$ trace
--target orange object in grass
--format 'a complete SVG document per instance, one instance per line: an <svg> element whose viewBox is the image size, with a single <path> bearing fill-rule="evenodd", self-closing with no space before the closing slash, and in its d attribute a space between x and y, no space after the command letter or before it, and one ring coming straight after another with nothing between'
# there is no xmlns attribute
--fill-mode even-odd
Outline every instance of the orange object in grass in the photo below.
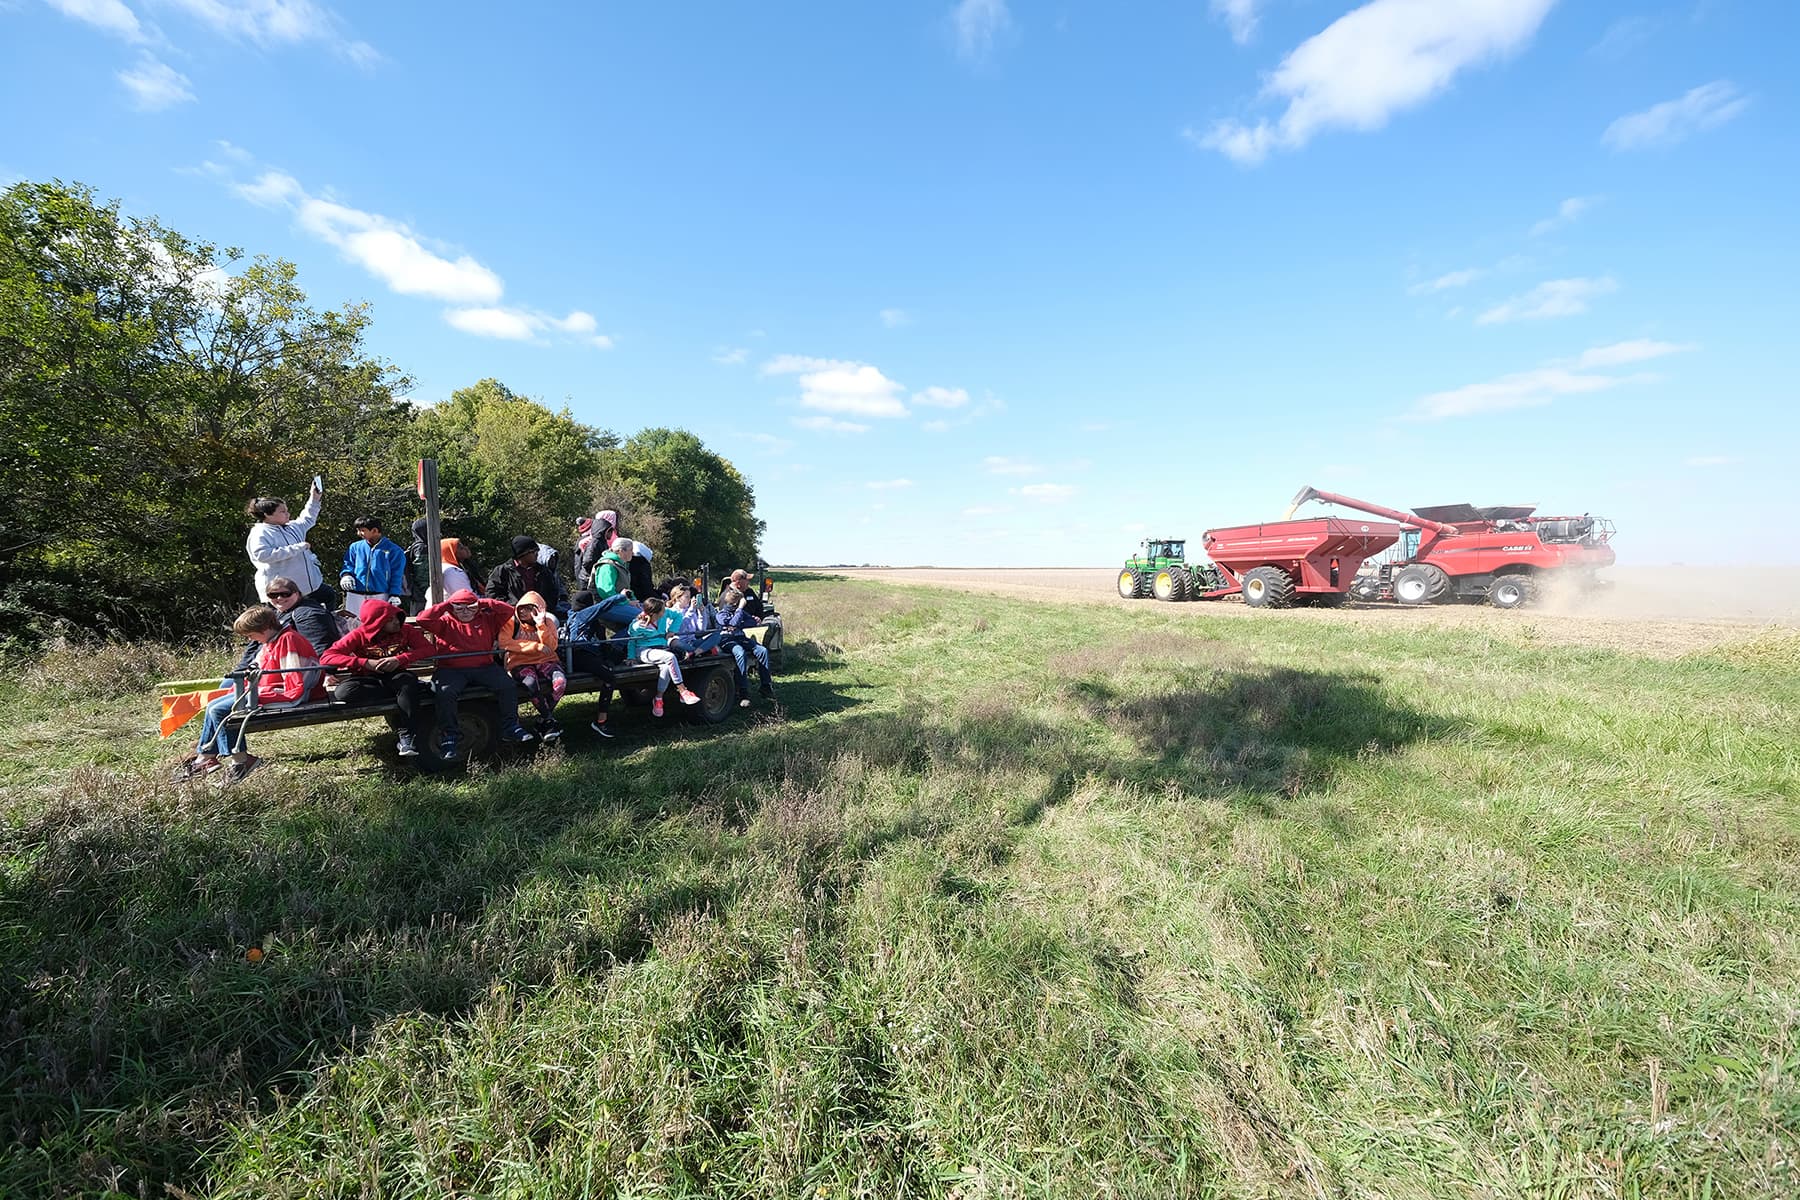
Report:
<svg viewBox="0 0 1800 1200"><path fill-rule="evenodd" d="M246 958L249 962L254 963L260 962L264 956L262 949L258 947L251 947L246 952Z"/></svg>

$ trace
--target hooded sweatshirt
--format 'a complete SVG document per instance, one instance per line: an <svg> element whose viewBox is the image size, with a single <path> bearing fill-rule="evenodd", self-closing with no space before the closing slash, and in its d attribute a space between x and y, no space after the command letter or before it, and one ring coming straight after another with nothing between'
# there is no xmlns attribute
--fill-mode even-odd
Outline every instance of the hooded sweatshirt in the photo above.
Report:
<svg viewBox="0 0 1800 1200"><path fill-rule="evenodd" d="M403 624L397 633L384 635L380 630L390 619L404 616L399 609L387 601L369 600L361 607L359 627L336 641L321 657L321 663L338 674L372 674L374 660L390 657L399 658L403 670L432 657L433 648L425 632L415 625Z"/></svg>
<svg viewBox="0 0 1800 1200"><path fill-rule="evenodd" d="M511 605L495 600L477 597L472 590L465 588L452 593L445 602L428 607L418 615L415 622L436 637L439 655L455 655L441 660L438 668L474 668L490 665L501 636L510 629L516 612ZM470 621L459 620L452 612L452 606L459 603L475 603L478 609Z"/></svg>
<svg viewBox="0 0 1800 1200"><path fill-rule="evenodd" d="M449 537L440 540L440 556L442 564L444 594L448 596L460 590L467 589L479 595L481 591L478 583L463 565L464 551L459 538Z"/></svg>
<svg viewBox="0 0 1800 1200"><path fill-rule="evenodd" d="M545 604L543 596L536 592L528 592L519 599L519 605L537 605L539 612L534 627L523 623L517 616L517 611L500 641L505 653L505 666L510 671L523 667L558 661L558 623Z"/></svg>
<svg viewBox="0 0 1800 1200"><path fill-rule="evenodd" d="M603 601L630 589L629 568L616 550L609 548L602 555L594 572L593 587L598 599Z"/></svg>
<svg viewBox="0 0 1800 1200"><path fill-rule="evenodd" d="M258 596L267 603L269 579L277 575L293 578L300 586L302 594L310 594L325 583L319 561L310 548L300 546L320 517L322 500L310 499L301 512L283 526L260 520L252 526L246 538L246 552L255 569L255 584Z"/></svg>
<svg viewBox="0 0 1800 1200"><path fill-rule="evenodd" d="M290 627L282 630L277 638L261 649L257 665L263 673L257 680L257 702L264 705L297 703L302 701L325 699L325 691L320 679L319 657L312 644L296 630Z"/></svg>
<svg viewBox="0 0 1800 1200"><path fill-rule="evenodd" d="M676 610L665 608L659 616L653 618L647 613L642 614L627 627L627 652L630 659L641 659L643 652L649 649L667 649L672 636L679 632L681 616Z"/></svg>

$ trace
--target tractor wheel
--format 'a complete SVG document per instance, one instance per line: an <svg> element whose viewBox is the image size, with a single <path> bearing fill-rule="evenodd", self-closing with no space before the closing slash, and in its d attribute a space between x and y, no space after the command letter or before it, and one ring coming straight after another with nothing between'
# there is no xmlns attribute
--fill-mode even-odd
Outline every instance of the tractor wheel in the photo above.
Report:
<svg viewBox="0 0 1800 1200"><path fill-rule="evenodd" d="M1181 599L1180 574L1176 568L1164 567L1155 572L1152 582L1152 590L1155 598L1160 601L1176 601Z"/></svg>
<svg viewBox="0 0 1800 1200"><path fill-rule="evenodd" d="M1487 597L1490 604L1499 609L1515 609L1530 603L1534 594L1533 580L1526 574L1515 573L1498 576L1490 585Z"/></svg>
<svg viewBox="0 0 1800 1200"><path fill-rule="evenodd" d="M1282 569L1270 565L1251 569L1243 577L1242 592L1244 604L1253 607L1283 608L1292 603L1294 587L1291 577Z"/></svg>
<svg viewBox="0 0 1800 1200"><path fill-rule="evenodd" d="M1416 606L1434 603L1443 596L1448 587L1448 576L1439 568L1429 564L1411 564L1398 571L1393 578L1393 594L1397 602L1403 605Z"/></svg>
<svg viewBox="0 0 1800 1200"><path fill-rule="evenodd" d="M1118 593L1121 598L1132 599L1139 597L1139 580L1137 571L1128 567L1120 571L1117 583Z"/></svg>
<svg viewBox="0 0 1800 1200"><path fill-rule="evenodd" d="M1187 601L1194 598L1196 591L1194 579L1190 568L1182 567L1175 568L1178 587L1178 593L1174 599L1181 601Z"/></svg>

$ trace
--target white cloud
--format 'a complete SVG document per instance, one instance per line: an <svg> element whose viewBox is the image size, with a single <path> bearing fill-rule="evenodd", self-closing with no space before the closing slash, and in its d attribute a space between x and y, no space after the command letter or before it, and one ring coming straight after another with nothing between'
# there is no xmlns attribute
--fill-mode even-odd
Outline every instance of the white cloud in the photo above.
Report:
<svg viewBox="0 0 1800 1200"><path fill-rule="evenodd" d="M1625 365L1655 359L1672 354L1688 352L1698 348L1691 344L1682 344L1643 339L1637 339L1589 349L1577 359L1576 366L1581 369Z"/></svg>
<svg viewBox="0 0 1800 1200"><path fill-rule="evenodd" d="M1541 236L1572 223L1598 203L1599 197L1571 197L1562 201L1554 215L1539 221L1530 228L1529 235L1533 237Z"/></svg>
<svg viewBox="0 0 1800 1200"><path fill-rule="evenodd" d="M135 42L147 40L145 31L132 9L120 0L46 0L50 7L73 19L81 21L109 34Z"/></svg>
<svg viewBox="0 0 1800 1200"><path fill-rule="evenodd" d="M1258 8L1263 0L1211 0L1211 11L1225 23L1234 41L1240 45L1248 43L1254 33L1258 20Z"/></svg>
<svg viewBox="0 0 1800 1200"><path fill-rule="evenodd" d="M1547 319L1579 315L1588 311L1590 299L1617 291L1617 283L1609 277L1575 278L1546 281L1528 292L1511 298L1481 313L1477 318L1477 325L1497 324L1520 320Z"/></svg>
<svg viewBox="0 0 1800 1200"><path fill-rule="evenodd" d="M747 348L739 347L718 347L712 355L712 361L721 365L735 366L744 364L748 360L749 352Z"/></svg>
<svg viewBox="0 0 1800 1200"><path fill-rule="evenodd" d="M1624 366L1694 349L1692 345L1646 340L1635 340L1590 348L1571 361L1551 362L1532 370L1511 374L1492 381L1435 393L1420 399L1408 417L1427 421L1547 405L1564 396L1589 394L1654 377L1608 373L1603 368Z"/></svg>
<svg viewBox="0 0 1800 1200"><path fill-rule="evenodd" d="M1274 149L1299 149L1324 129L1342 128L1369 131L1383 127L1395 113L1418 105L1444 90L1466 68L1513 54L1529 41L1556 0L1370 0L1294 49L1266 80L1261 96L1286 100L1287 108L1277 120L1260 119L1252 126L1231 119L1215 122L1207 132L1184 131L1189 140L1249 166L1260 162Z"/></svg>
<svg viewBox="0 0 1800 1200"><path fill-rule="evenodd" d="M760 370L763 375L798 374L801 391L800 406L820 412L887 418L908 416L908 409L899 397L904 385L887 377L875 367L865 363L782 354L764 363Z"/></svg>
<svg viewBox="0 0 1800 1200"><path fill-rule="evenodd" d="M909 313L905 310L897 308L885 308L880 311L879 316L884 326L888 328L898 328L910 324L912 319Z"/></svg>
<svg viewBox="0 0 1800 1200"><path fill-rule="evenodd" d="M871 481L866 484L867 488L874 490L893 490L914 487L913 481L907 478L897 478L892 480L876 481Z"/></svg>
<svg viewBox="0 0 1800 1200"><path fill-rule="evenodd" d="M497 274L466 254L451 259L426 248L420 236L405 224L328 199L311 196L293 177L277 171L266 171L250 183L233 185L237 195L265 207L286 207L294 213L301 228L338 249L346 259L363 267L397 293L427 296L462 305L489 305L500 299L505 287Z"/></svg>
<svg viewBox="0 0 1800 1200"><path fill-rule="evenodd" d="M1616 62L1626 57L1645 43L1657 32L1662 23L1661 19L1639 15L1619 19L1609 27L1598 43L1593 46L1590 52L1600 57Z"/></svg>
<svg viewBox="0 0 1800 1200"><path fill-rule="evenodd" d="M319 42L359 66L368 67L379 61L381 55L373 46L345 35L341 19L330 9L309 0L158 0L158 2L181 10L222 35L264 47Z"/></svg>
<svg viewBox="0 0 1800 1200"><path fill-rule="evenodd" d="M1430 294L1446 290L1463 287L1481 278L1487 273L1483 269L1469 268L1446 273L1433 279L1415 284L1408 288L1408 293L1415 295Z"/></svg>
<svg viewBox="0 0 1800 1200"><path fill-rule="evenodd" d="M1005 0L961 0L950 12L950 21L958 54L966 60L974 62L984 61L991 55L997 41L1013 28L1012 18Z"/></svg>
<svg viewBox="0 0 1800 1200"><path fill-rule="evenodd" d="M1041 468L1029 462L1004 456L988 456L983 459L983 467L989 474L1004 475L1026 475L1038 472Z"/></svg>
<svg viewBox="0 0 1800 1200"><path fill-rule="evenodd" d="M1629 150L1671 146L1677 144L1693 134L1714 128L1741 114L1749 106L1750 98L1742 95L1731 81L1718 80L1692 89L1680 98L1655 105L1646 110L1621 117L1612 122L1602 135L1602 143L1615 150Z"/></svg>
<svg viewBox="0 0 1800 1200"><path fill-rule="evenodd" d="M159 111L196 99L187 77L148 53L143 53L135 66L128 70L118 72L117 78L131 94L133 106L141 111L152 112Z"/></svg>
<svg viewBox="0 0 1800 1200"><path fill-rule="evenodd" d="M450 325L464 332L478 336L514 340L530 340L536 335L537 327L527 315L514 310L498 307L479 307L447 310L443 316Z"/></svg>
<svg viewBox="0 0 1800 1200"><path fill-rule="evenodd" d="M792 422L795 427L814 431L844 433L861 433L868 432L872 426L854 422L845 421L825 416L795 417Z"/></svg>
<svg viewBox="0 0 1800 1200"><path fill-rule="evenodd" d="M1684 465L1691 467L1708 468L1734 464L1736 459L1730 456L1713 454L1715 455L1701 455L1689 457L1684 460Z"/></svg>
<svg viewBox="0 0 1800 1200"><path fill-rule="evenodd" d="M929 407L952 409L962 408L970 403L970 396L965 388L947 388L933 385L911 395L913 404Z"/></svg>
<svg viewBox="0 0 1800 1200"><path fill-rule="evenodd" d="M1010 512L1010 509L1002 506L972 506L961 509L961 515L965 517L981 517L1003 515Z"/></svg>
<svg viewBox="0 0 1800 1200"><path fill-rule="evenodd" d="M445 310L444 319L453 327L476 336L522 341L537 341L541 335L552 331L568 334L589 345L602 349L612 349L612 338L596 333L597 323L591 314L576 310L560 318L526 309L498 306L456 308Z"/></svg>
<svg viewBox="0 0 1800 1200"><path fill-rule="evenodd" d="M1052 483L1036 483L1008 490L1010 493L1024 498L1046 502L1057 502L1069 499L1075 495L1077 489L1071 485Z"/></svg>

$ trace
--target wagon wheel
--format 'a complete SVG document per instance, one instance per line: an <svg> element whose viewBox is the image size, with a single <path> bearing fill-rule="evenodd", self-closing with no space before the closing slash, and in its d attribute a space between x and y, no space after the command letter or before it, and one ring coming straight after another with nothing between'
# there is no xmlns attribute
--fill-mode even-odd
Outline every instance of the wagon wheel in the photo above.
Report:
<svg viewBox="0 0 1800 1200"><path fill-rule="evenodd" d="M1250 570L1243 575L1242 592L1245 604L1251 607L1281 608L1290 605L1294 592L1294 584L1286 571L1272 566L1262 566Z"/></svg>

